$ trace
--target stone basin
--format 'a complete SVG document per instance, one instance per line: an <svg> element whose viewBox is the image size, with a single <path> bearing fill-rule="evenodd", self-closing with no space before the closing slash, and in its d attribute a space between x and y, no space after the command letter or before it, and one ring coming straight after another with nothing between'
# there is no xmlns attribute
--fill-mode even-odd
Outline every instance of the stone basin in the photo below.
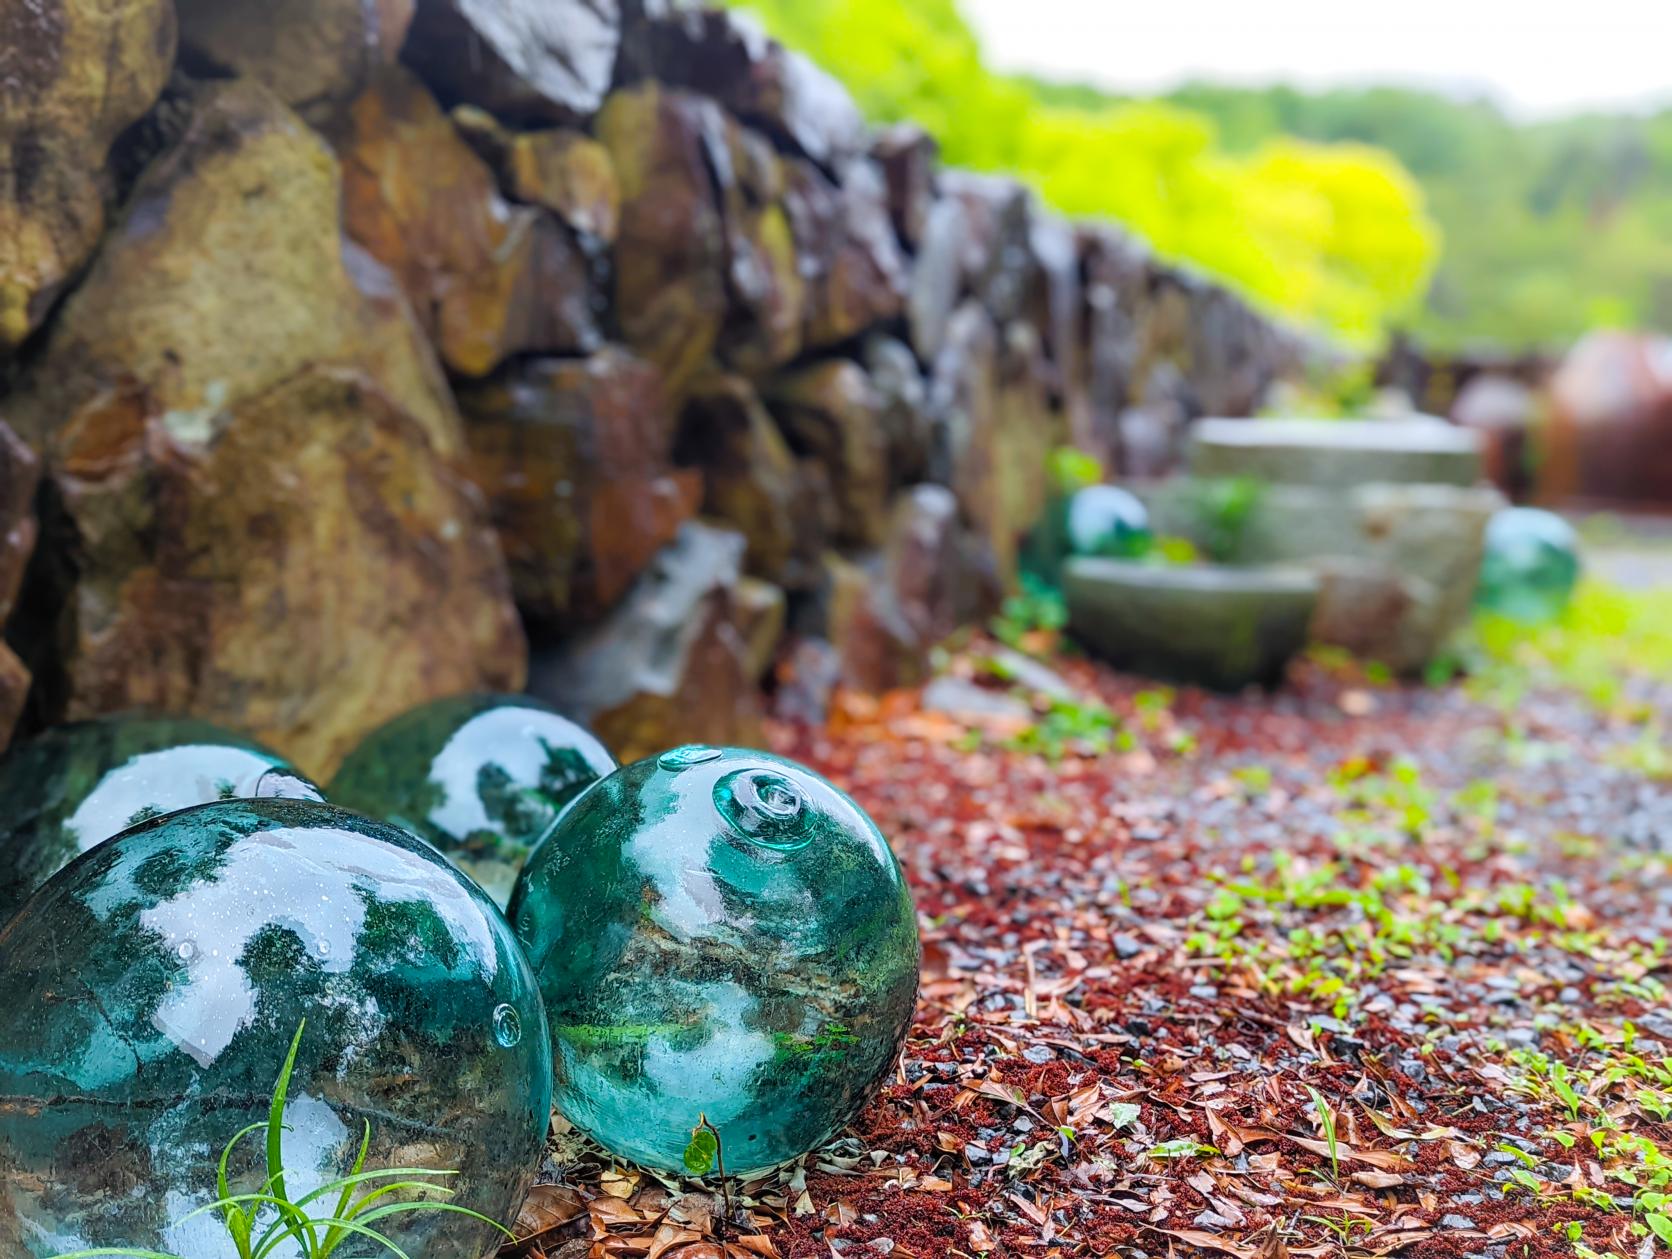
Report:
<svg viewBox="0 0 1672 1259"><path fill-rule="evenodd" d="M1484 474L1480 434L1431 418L1390 421L1358 421L1303 419L1260 420L1206 419L1191 428L1188 459L1190 473L1199 478L1250 477L1267 483L1346 488L1368 483L1419 483L1458 486L1475 485Z"/></svg>
<svg viewBox="0 0 1672 1259"><path fill-rule="evenodd" d="M1300 568L1205 565L1173 567L1094 557L1072 558L1063 569L1070 632L1093 652L1118 667L1159 678L1234 691L1250 684L1273 685L1281 682L1287 662L1304 646L1321 586L1317 576Z"/></svg>

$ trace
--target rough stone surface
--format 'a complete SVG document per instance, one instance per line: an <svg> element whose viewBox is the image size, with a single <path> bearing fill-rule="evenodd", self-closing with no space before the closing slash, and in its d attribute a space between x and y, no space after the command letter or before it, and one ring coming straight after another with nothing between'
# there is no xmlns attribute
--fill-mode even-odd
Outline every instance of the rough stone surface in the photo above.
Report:
<svg viewBox="0 0 1672 1259"><path fill-rule="evenodd" d="M928 212L910 278L906 309L912 344L922 361L932 362L943 348L954 312L964 291L965 256L969 248L970 221L961 201L947 196L936 201Z"/></svg>
<svg viewBox="0 0 1672 1259"><path fill-rule="evenodd" d="M243 728L311 773L324 777L363 732L417 702L466 689L520 689L526 655L504 568L476 490L437 453L423 426L368 380L347 370L314 368L228 408L191 431L139 395L111 396L80 409L56 434L48 456L52 512L43 531L60 563L42 596L58 608L37 672L49 716L74 719L135 707L191 715Z"/></svg>
<svg viewBox="0 0 1672 1259"><path fill-rule="evenodd" d="M899 238L908 248L916 249L923 241L934 199L939 150L937 142L923 129L913 124L905 123L892 125L880 132L872 142L871 154L881 167L886 182L890 215Z"/></svg>
<svg viewBox="0 0 1672 1259"><path fill-rule="evenodd" d="M586 351L598 343L586 266L571 237L552 217L536 209L508 207L498 192L492 171L464 140L421 82L397 67L380 74L375 85L354 101L338 143L343 163L345 227L350 234L393 272L448 367L464 375L483 376L511 354Z"/></svg>
<svg viewBox="0 0 1672 1259"><path fill-rule="evenodd" d="M740 532L746 540L745 569L752 575L789 588L806 588L815 579L819 558L827 543L822 512L808 510L806 487L799 462L773 418L745 378L717 373L704 376L693 390L682 420L676 456L680 462L700 467L704 486L703 511Z"/></svg>
<svg viewBox="0 0 1672 1259"><path fill-rule="evenodd" d="M180 139L147 167L84 280L64 304L39 355L7 403L7 418L26 439L39 446L54 429L113 389L141 388L168 428L187 438L204 435L217 413L320 364L352 363L424 430L437 452L451 454L460 448L457 414L439 369L411 314L383 267L340 237L338 169L324 143L267 90L247 80L214 84L200 92ZM245 197L248 188L264 189L260 197Z"/></svg>
<svg viewBox="0 0 1672 1259"><path fill-rule="evenodd" d="M867 159L856 159L844 165L838 185L809 162L790 162L787 171L786 212L808 282L806 340L810 346L833 346L901 313L907 285L906 266L888 216L887 191L878 167Z"/></svg>
<svg viewBox="0 0 1672 1259"><path fill-rule="evenodd" d="M505 161L508 191L516 200L549 208L574 230L611 245L616 237L620 214L620 188L607 149L585 134L567 129L549 129L515 135L510 142Z"/></svg>
<svg viewBox="0 0 1672 1259"><path fill-rule="evenodd" d="M863 149L866 135L862 114L839 82L804 56L788 50L766 36L750 16L728 9L672 6L672 11L650 25L652 70L665 81L703 92L745 121L762 128L814 161L831 168Z"/></svg>
<svg viewBox="0 0 1672 1259"><path fill-rule="evenodd" d="M402 56L450 103L467 102L513 120L570 122L589 116L599 108L610 87L621 42L621 7L617 0L418 0L417 13Z"/></svg>
<svg viewBox="0 0 1672 1259"><path fill-rule="evenodd" d="M264 84L311 122L325 122L367 85L378 67L397 61L413 17L416 0L175 0L182 52L188 63L220 72L246 75Z"/></svg>
<svg viewBox="0 0 1672 1259"><path fill-rule="evenodd" d="M112 141L152 105L167 80L175 53L176 23L171 0L9 0L0 12L0 357L15 349L38 326L65 285L92 253L106 221L101 177Z"/></svg>
<svg viewBox="0 0 1672 1259"><path fill-rule="evenodd" d="M505 552L520 606L537 621L593 621L617 602L649 562L697 509L701 492L699 476L672 467L673 420L655 367L613 346L585 359L534 359L515 364L492 379L459 388L473 476L485 495Z"/></svg>
<svg viewBox="0 0 1672 1259"><path fill-rule="evenodd" d="M774 379L764 385L764 398L797 451L818 461L829 473L838 513L836 539L844 544L863 547L880 543L886 519L887 490L886 443L881 418L881 401L863 369L848 359L831 359Z"/></svg>
<svg viewBox="0 0 1672 1259"><path fill-rule="evenodd" d="M623 198L615 268L615 315L628 344L662 368L672 397L676 400L716 343L727 311L727 248L725 219L716 196L712 168L715 146L724 146L724 116L704 98L647 84L613 93L597 119L596 132L615 166Z"/></svg>
<svg viewBox="0 0 1672 1259"><path fill-rule="evenodd" d="M784 591L778 586L755 578L743 577L738 582L734 600L736 626L743 643L746 673L753 684L759 685L770 670L785 632L787 623L787 601Z"/></svg>
<svg viewBox="0 0 1672 1259"><path fill-rule="evenodd" d="M720 745L751 746L761 739L758 695L749 678L749 647L737 626L736 594L745 542L739 534L692 522L659 554L620 605L599 625L568 641L537 653L531 671L530 692L587 724L624 763L691 738Z"/></svg>
<svg viewBox="0 0 1672 1259"><path fill-rule="evenodd" d="M38 533L34 507L39 462L33 451L0 421L0 630L4 627L15 603ZM30 674L12 650L0 640L0 751L5 749L21 713L30 682Z"/></svg>
<svg viewBox="0 0 1672 1259"><path fill-rule="evenodd" d="M1191 473L1199 477L1248 476L1267 482L1330 487L1348 487L1379 482L1470 486L1480 479L1482 467L1479 435L1433 420L1373 421L1299 420L1242 421L1205 420L1192 427L1189 453Z"/></svg>
<svg viewBox="0 0 1672 1259"><path fill-rule="evenodd" d="M1318 594L1317 578L1302 570L1235 568L1219 566L1170 567L1099 558L1074 557L1063 570L1071 633L1112 664L1161 678L1230 690L1253 684L1273 685L1281 680L1286 664L1304 644Z"/></svg>
<svg viewBox="0 0 1672 1259"><path fill-rule="evenodd" d="M869 337L863 346L863 361L881 403L881 421L887 448L887 465L891 485L898 488L927 478L934 440L933 422L930 414L928 383L911 349L901 341L880 332Z"/></svg>

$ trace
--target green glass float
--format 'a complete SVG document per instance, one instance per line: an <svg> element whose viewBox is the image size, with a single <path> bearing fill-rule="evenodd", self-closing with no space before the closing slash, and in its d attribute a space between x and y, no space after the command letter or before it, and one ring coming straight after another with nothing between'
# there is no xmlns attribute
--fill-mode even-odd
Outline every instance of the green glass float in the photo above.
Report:
<svg viewBox="0 0 1672 1259"><path fill-rule="evenodd" d="M600 742L583 727L532 698L473 693L439 700L402 714L365 737L346 760L329 786L329 797L338 804L395 823L433 844L504 907L527 856L568 804L587 787L616 768L616 762Z"/></svg>
<svg viewBox="0 0 1672 1259"><path fill-rule="evenodd" d="M248 738L196 719L128 714L57 726L13 748L0 762L0 922L10 917L30 894L77 855L142 820L220 799L260 796L319 798L319 790L281 757Z"/></svg>
<svg viewBox="0 0 1672 1259"><path fill-rule="evenodd" d="M447 1171L448 1203L506 1222L518 1211L540 1161L549 1122L550 1050L536 980L503 918L489 900L432 849L398 828L317 802L257 798L204 805L143 823L79 858L33 896L0 936L0 1255L42 1257L93 1247L135 1247L196 1259L236 1259L219 1213L188 1215L216 1197L215 1170L221 1151L239 1130L266 1120L277 1076L299 1026L306 1021L284 1111L283 1157L290 1200L350 1171L369 1123L366 1171L405 1167ZM426 1259L479 1259L501 1240L492 1226L459 1213L393 1215L377 1223L406 1253ZM262 1137L241 1143L228 1170L236 1193L261 1185ZM350 1236L333 1259L388 1254L369 1238Z"/></svg>
<svg viewBox="0 0 1672 1259"><path fill-rule="evenodd" d="M705 1117L718 1130L727 1172L745 1174L791 1159L823 1143L855 1115L893 1064L913 1016L919 957L913 902L893 853L869 817L830 782L799 765L760 752L691 746L628 765L578 799L528 861L512 901L511 918L539 977L551 1024L556 1103L564 1116L615 1154L649 1167L678 1172L694 1126Z"/></svg>
<svg viewBox="0 0 1672 1259"><path fill-rule="evenodd" d="M1078 556L1099 556L1113 558L1136 558L1148 552L1154 542L1148 512L1142 501L1129 491L1116 486L1094 485L1077 491L1067 503L1066 531L1069 553Z"/></svg>
<svg viewBox="0 0 1672 1259"><path fill-rule="evenodd" d="M1563 518L1545 510L1515 507L1495 513L1485 530L1483 561L1477 595L1478 606L1529 624L1549 620L1560 615L1570 600L1581 570L1578 536Z"/></svg>

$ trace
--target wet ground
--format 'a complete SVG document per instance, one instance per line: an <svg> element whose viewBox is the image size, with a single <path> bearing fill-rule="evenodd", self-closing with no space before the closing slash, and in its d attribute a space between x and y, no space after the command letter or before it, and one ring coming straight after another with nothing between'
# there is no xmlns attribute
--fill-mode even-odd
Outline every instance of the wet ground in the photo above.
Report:
<svg viewBox="0 0 1672 1259"><path fill-rule="evenodd" d="M894 1078L838 1146L737 1193L731 1251L794 1256L1201 1255L1638 1256L1672 1234L1659 1194L1672 1188L1672 1000L1665 990L1672 919L1672 771L1658 722L1672 707L1666 687L1645 681L1604 712L1564 690L1459 684L1428 689L1378 682L1348 663L1306 662L1282 693L1231 698L1163 689L1073 658L1050 656L1073 701L1019 691L1031 712L927 711L918 692L844 704L828 730L776 729L774 745L847 786L890 837L915 887L925 947L919 1016ZM648 1256L721 1249L707 1194L684 1194L584 1155L547 1173L568 1183L540 1191L548 1227L530 1253ZM970 686L991 687L992 642L975 640L950 665Z"/></svg>

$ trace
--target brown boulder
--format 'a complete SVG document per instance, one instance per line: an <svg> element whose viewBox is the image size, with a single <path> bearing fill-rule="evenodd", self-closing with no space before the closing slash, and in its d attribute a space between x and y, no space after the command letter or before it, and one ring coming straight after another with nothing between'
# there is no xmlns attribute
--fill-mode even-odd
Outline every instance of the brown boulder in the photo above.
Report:
<svg viewBox="0 0 1672 1259"><path fill-rule="evenodd" d="M12 351L39 325L57 296L94 250L106 221L102 177L111 142L154 103L169 75L175 51L176 25L171 0L6 0L0 7L0 357Z"/></svg>
<svg viewBox="0 0 1672 1259"><path fill-rule="evenodd" d="M416 703L459 691L516 689L524 677L525 647L499 553L476 491L435 449L423 426L364 377L348 369L310 368L265 392L184 424L137 393L112 393L80 409L55 435L49 451L48 540L61 565L43 598L57 609L38 669L49 718L76 719L134 707L188 714L247 730L317 776L327 776L361 734Z"/></svg>
<svg viewBox="0 0 1672 1259"><path fill-rule="evenodd" d="M881 400L862 367L848 359L832 359L790 372L764 383L762 396L797 452L816 460L828 470L837 510L836 538L841 544L862 547L878 545L884 533L888 485L887 450L881 415Z"/></svg>
<svg viewBox="0 0 1672 1259"><path fill-rule="evenodd" d="M202 432L215 415L320 363L353 363L372 377L378 391L421 425L435 448L445 454L461 449L457 415L443 378L410 312L382 268L340 237L338 167L323 142L267 90L247 79L210 85L196 98L180 139L147 167L89 271L55 321L42 352L8 401L7 416L25 438L39 446L56 427L112 389L141 388L169 428L188 434Z"/></svg>
<svg viewBox="0 0 1672 1259"><path fill-rule="evenodd" d="M744 648L746 676L757 686L763 681L774 661L786 627L787 603L784 590L770 583L750 576L739 579L734 595L735 624Z"/></svg>
<svg viewBox="0 0 1672 1259"><path fill-rule="evenodd" d="M903 311L908 272L888 215L886 186L876 165L866 159L854 159L843 166L840 185L832 183L816 166L802 160L788 163L785 207L808 286L806 336L808 346L828 346L842 343L875 325L896 318Z"/></svg>
<svg viewBox="0 0 1672 1259"><path fill-rule="evenodd" d="M489 380L461 386L459 395L474 477L486 497L508 561L518 602L530 616L543 621L594 620L616 603L655 555L696 511L702 493L699 474L671 467L673 423L656 368L624 351L609 347L585 359L535 359L516 363Z"/></svg>
<svg viewBox="0 0 1672 1259"><path fill-rule="evenodd" d="M703 511L737 530L746 539L745 570L752 575L790 588L804 588L813 580L826 540L821 513L808 510L808 488L795 454L751 385L740 376L715 373L701 378L693 390L682 419L676 459L701 469L704 487Z"/></svg>
<svg viewBox="0 0 1672 1259"><path fill-rule="evenodd" d="M1031 229L1033 216L1032 199L1024 185L1011 179L952 169L941 174L942 193L959 201L966 212L968 227L962 257L966 290L982 302L990 315L1002 325L1021 316L1031 279L1032 255Z"/></svg>
<svg viewBox="0 0 1672 1259"><path fill-rule="evenodd" d="M932 455L933 427L928 408L928 384L914 354L904 343L883 333L873 333L863 344L863 361L881 402L880 416L887 449L886 463L892 487L926 478Z"/></svg>
<svg viewBox="0 0 1672 1259"><path fill-rule="evenodd" d="M449 368L464 375L483 376L511 354L585 351L599 343L586 264L574 242L554 219L536 209L507 206L498 192L492 171L461 136L420 81L396 67L386 71L351 105L337 141L343 164L344 223L349 234L393 272Z"/></svg>
<svg viewBox="0 0 1672 1259"><path fill-rule="evenodd" d="M716 100L730 112L766 130L815 162L831 168L864 149L866 130L863 117L843 86L805 56L788 50L765 34L750 17L727 8L671 6L647 20L638 36L646 50L640 69L666 82L690 88Z"/></svg>
<svg viewBox="0 0 1672 1259"><path fill-rule="evenodd" d="M641 576L623 602L604 621L578 637L535 654L529 691L589 726L623 762L652 755L684 741L751 746L761 741L759 694L751 674L750 648L739 628L736 602L744 540L734 533L690 521Z"/></svg>
<svg viewBox="0 0 1672 1259"><path fill-rule="evenodd" d="M939 150L935 139L916 124L902 123L883 129L872 142L871 155L881 168L886 183L890 216L900 240L909 248L916 249L923 240L934 199Z"/></svg>
<svg viewBox="0 0 1672 1259"><path fill-rule="evenodd" d="M621 11L617 0L418 0L416 16L401 56L450 103L469 102L510 120L565 123L585 119L598 109L610 87L621 42Z"/></svg>
<svg viewBox="0 0 1672 1259"><path fill-rule="evenodd" d="M561 128L514 134L510 142L505 161L508 193L518 201L545 207L555 213L573 229L609 245L615 241L620 215L620 189L608 151L601 144L582 133Z"/></svg>
<svg viewBox="0 0 1672 1259"><path fill-rule="evenodd" d="M324 123L366 86L377 69L397 60L413 16L415 0L176 0L182 51L193 62L258 80L310 121Z"/></svg>
<svg viewBox="0 0 1672 1259"><path fill-rule="evenodd" d="M597 120L596 132L616 168L622 196L615 271L615 313L627 343L663 370L671 396L677 399L717 342L727 309L727 226L715 191L714 154L725 147L725 119L711 101L647 84L611 94Z"/></svg>
<svg viewBox="0 0 1672 1259"><path fill-rule="evenodd" d="M4 627L18 594L38 534L33 502L40 468L36 455L4 423L0 421L0 628ZM5 642L0 642L0 751L6 747L23 707L30 683L30 673Z"/></svg>

